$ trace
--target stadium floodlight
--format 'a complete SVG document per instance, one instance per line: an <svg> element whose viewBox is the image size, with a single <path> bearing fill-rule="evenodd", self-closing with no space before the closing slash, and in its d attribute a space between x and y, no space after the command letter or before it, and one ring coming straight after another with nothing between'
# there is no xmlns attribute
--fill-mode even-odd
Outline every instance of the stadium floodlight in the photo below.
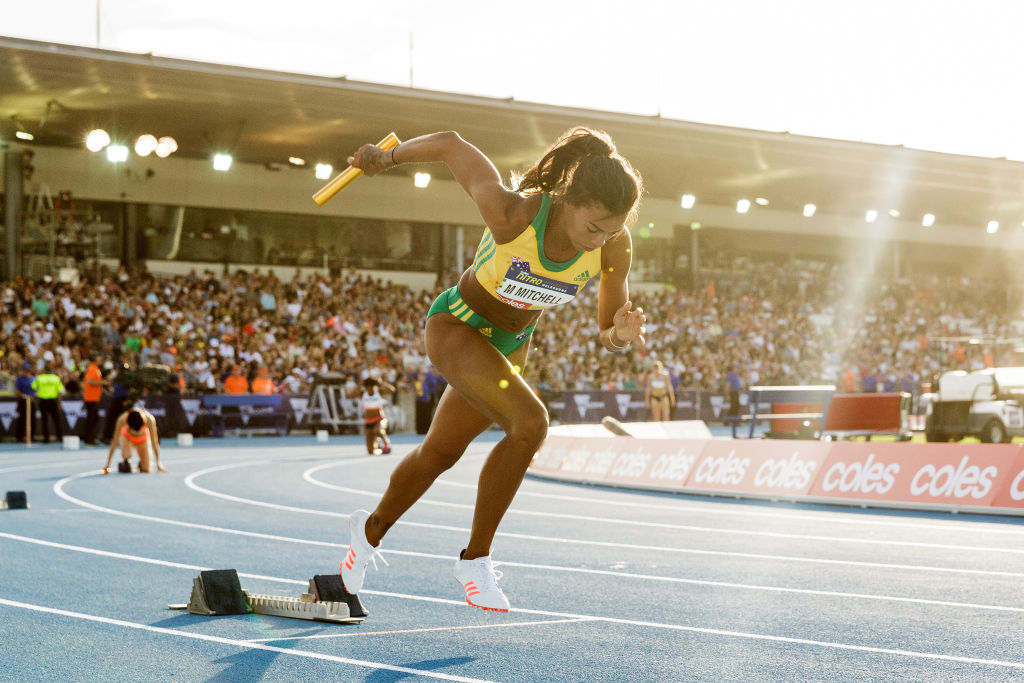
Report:
<svg viewBox="0 0 1024 683"><path fill-rule="evenodd" d="M816 205L811 203L807 203L803 208L803 215L806 217L811 217L815 214L816 210Z"/></svg>
<svg viewBox="0 0 1024 683"><path fill-rule="evenodd" d="M871 209L866 212L865 217L865 221L868 223L872 223L876 221L878 216L877 210Z"/></svg>
<svg viewBox="0 0 1024 683"><path fill-rule="evenodd" d="M992 220L988 222L986 230L988 234L995 234L999 229L999 221Z"/></svg>
<svg viewBox="0 0 1024 683"><path fill-rule="evenodd" d="M424 172L418 172L414 174L414 186L417 188L424 188L428 187L431 180L431 174Z"/></svg>
<svg viewBox="0 0 1024 683"><path fill-rule="evenodd" d="M767 198L762 197L758 197L754 200L757 205L764 207L762 206L768 206L770 202Z"/></svg>
<svg viewBox="0 0 1024 683"><path fill-rule="evenodd" d="M289 164L296 166L303 166L307 163L303 158L292 156L291 155L288 159Z"/></svg>
<svg viewBox="0 0 1024 683"><path fill-rule="evenodd" d="M114 144L115 145L109 145L106 149L106 153L108 161L116 163L127 161L129 151L127 146Z"/></svg>
<svg viewBox="0 0 1024 683"><path fill-rule="evenodd" d="M317 163L315 169L315 176L317 179L324 180L329 179L333 170L333 166L329 164Z"/></svg>
<svg viewBox="0 0 1024 683"><path fill-rule="evenodd" d="M933 224L934 226L935 218L934 214L926 213L922 219L922 226L927 227L931 227Z"/></svg>
<svg viewBox="0 0 1024 683"><path fill-rule="evenodd" d="M695 204L695 196L692 194L682 194L680 204L682 208L687 209L691 209Z"/></svg>
<svg viewBox="0 0 1024 683"><path fill-rule="evenodd" d="M34 140L34 136L30 133L22 130L15 131L16 138L23 140L30 141Z"/></svg>
<svg viewBox="0 0 1024 683"><path fill-rule="evenodd" d="M230 168L233 160L232 156L228 154L219 153L214 155L213 160L213 168L217 171L228 171Z"/></svg>
<svg viewBox="0 0 1024 683"><path fill-rule="evenodd" d="M747 199L742 199L737 202L736 207L737 213L744 214L749 211L751 202Z"/></svg>
<svg viewBox="0 0 1024 683"><path fill-rule="evenodd" d="M890 209L888 213L892 217L897 218L901 215L899 210L895 209Z"/></svg>
<svg viewBox="0 0 1024 683"><path fill-rule="evenodd" d="M168 136L162 136L157 142L155 149L156 155L161 158L165 158L179 149L175 138Z"/></svg>
<svg viewBox="0 0 1024 683"><path fill-rule="evenodd" d="M136 141L134 148L136 154L141 157L147 156L156 149L158 142L155 136L151 134L142 134Z"/></svg>
<svg viewBox="0 0 1024 683"><path fill-rule="evenodd" d="M94 152L100 151L110 144L111 140L109 135L104 129L95 129L88 133L85 140L85 144L88 150Z"/></svg>

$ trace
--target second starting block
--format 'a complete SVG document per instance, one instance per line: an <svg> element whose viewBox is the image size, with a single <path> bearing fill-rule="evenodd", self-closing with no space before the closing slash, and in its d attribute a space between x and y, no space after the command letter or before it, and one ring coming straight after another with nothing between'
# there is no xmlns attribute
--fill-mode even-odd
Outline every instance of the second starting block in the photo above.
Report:
<svg viewBox="0 0 1024 683"><path fill-rule="evenodd" d="M339 623L361 623L368 614L361 604L357 595L350 594L346 591L339 575L318 575L309 580L310 591L296 598L250 593L242 589L236 569L202 571L194 580L189 604L168 604L169 609L186 610L191 613L206 616L217 616L253 613L272 616Z"/></svg>

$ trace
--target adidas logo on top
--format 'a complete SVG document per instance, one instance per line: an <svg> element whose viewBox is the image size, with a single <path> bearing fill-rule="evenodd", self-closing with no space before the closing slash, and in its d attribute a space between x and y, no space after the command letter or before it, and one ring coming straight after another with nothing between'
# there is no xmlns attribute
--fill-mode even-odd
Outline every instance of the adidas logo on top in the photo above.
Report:
<svg viewBox="0 0 1024 683"><path fill-rule="evenodd" d="M574 279L575 282L585 282L589 280L591 276L590 275L589 270L585 270L584 272L576 276Z"/></svg>

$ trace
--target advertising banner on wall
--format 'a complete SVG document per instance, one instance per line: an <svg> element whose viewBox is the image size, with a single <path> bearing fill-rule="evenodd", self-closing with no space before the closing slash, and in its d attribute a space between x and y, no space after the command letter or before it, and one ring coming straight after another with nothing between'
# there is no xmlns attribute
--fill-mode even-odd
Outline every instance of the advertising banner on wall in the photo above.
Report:
<svg viewBox="0 0 1024 683"><path fill-rule="evenodd" d="M623 422L640 422L651 418L645 404L645 395L643 391L571 391L558 392L541 391L540 395L548 409L551 422L565 424L599 423L604 416L611 416ZM724 416L728 406L726 396L693 391L678 391L676 395L676 404L671 416L671 420L696 420L715 421Z"/></svg>
<svg viewBox="0 0 1024 683"><path fill-rule="evenodd" d="M1019 509L1024 511L1024 447L1022 447L1013 463L1009 468L1003 484L991 502L992 508Z"/></svg>
<svg viewBox="0 0 1024 683"><path fill-rule="evenodd" d="M763 498L776 497L800 501L933 509L942 510L965 509L1024 514L1024 446L1014 444L858 442L769 439L644 439L624 437L566 436L555 427L531 465L531 473L567 480L688 493L712 493Z"/></svg>
<svg viewBox="0 0 1024 683"><path fill-rule="evenodd" d="M691 489L765 495L805 495L810 491L831 448L830 442L799 440L759 440L755 442L728 439L708 441L686 486ZM756 449L750 446L756 442Z"/></svg>
<svg viewBox="0 0 1024 683"><path fill-rule="evenodd" d="M171 394L150 394L141 399L143 406L156 418L158 430L162 436L173 436L179 433L190 433L196 436L210 435L210 424L200 396L182 396ZM308 395L283 395L280 410L289 414L289 429L310 429L311 414ZM86 412L84 402L78 397L70 396L61 400L63 434L83 436ZM17 433L16 417L18 413L17 401L13 398L0 398L0 438L14 440ZM238 413L236 422L243 427L260 428L274 423L261 417L261 409L249 409ZM101 398L95 435L103 435L112 402L111 398L106 395ZM32 432L38 441L42 431L39 409L35 406ZM50 426L51 438L55 437L54 428Z"/></svg>
<svg viewBox="0 0 1024 683"><path fill-rule="evenodd" d="M821 476L812 491L812 495L825 497L921 504L989 506L1006 480L1021 450L1019 445L995 445L934 443L914 444L857 442L838 442L832 449Z"/></svg>

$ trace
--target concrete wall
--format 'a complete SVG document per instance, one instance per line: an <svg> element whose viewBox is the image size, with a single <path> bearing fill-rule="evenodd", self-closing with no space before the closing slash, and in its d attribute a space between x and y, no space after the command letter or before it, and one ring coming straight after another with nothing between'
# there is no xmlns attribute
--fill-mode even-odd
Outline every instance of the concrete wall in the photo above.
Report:
<svg viewBox="0 0 1024 683"><path fill-rule="evenodd" d="M132 158L121 164L108 163L103 153L35 146L35 174L25 191L30 194L44 184L54 193L68 188L78 198L246 209L264 211L433 222L477 228L483 224L473 204L455 182L434 180L428 189L415 189L410 178L396 174L359 179L321 208L310 198L325 182L316 179L311 168L271 171L262 166L236 162L228 173L214 171L210 162L177 158ZM919 222L891 218L883 214L875 224L866 224L862 217L840 217L820 214L808 219L797 213L754 207L746 215L737 214L732 206L698 205L692 209L682 209L676 199L645 198L641 208L638 227L654 223L653 239L670 239L675 226L701 221L704 235L737 233L745 245L757 244L750 236L764 235L765 244L779 248L779 233L795 241L818 242L834 239L878 245L896 242L927 251L936 246L948 248L944 253L955 259L961 247L993 254L1024 251L1024 230L1005 229L994 235L980 234L977 229L946 225L923 228Z"/></svg>

